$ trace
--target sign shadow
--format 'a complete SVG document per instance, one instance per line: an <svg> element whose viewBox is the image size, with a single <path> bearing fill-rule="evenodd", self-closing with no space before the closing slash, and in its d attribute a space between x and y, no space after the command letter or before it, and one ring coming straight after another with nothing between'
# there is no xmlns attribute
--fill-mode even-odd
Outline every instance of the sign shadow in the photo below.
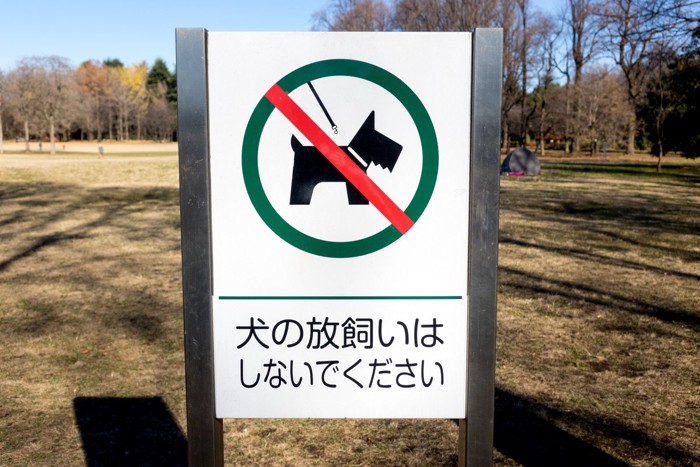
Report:
<svg viewBox="0 0 700 467"><path fill-rule="evenodd" d="M187 466L187 442L185 437L169 409L161 397L128 398L78 397L73 400L76 423L80 433L87 466L126 465L173 466Z"/></svg>
<svg viewBox="0 0 700 467"><path fill-rule="evenodd" d="M523 466L579 466L624 467L628 465L595 446L569 433L558 427L544 416L545 407L502 389L496 388L494 448Z"/></svg>

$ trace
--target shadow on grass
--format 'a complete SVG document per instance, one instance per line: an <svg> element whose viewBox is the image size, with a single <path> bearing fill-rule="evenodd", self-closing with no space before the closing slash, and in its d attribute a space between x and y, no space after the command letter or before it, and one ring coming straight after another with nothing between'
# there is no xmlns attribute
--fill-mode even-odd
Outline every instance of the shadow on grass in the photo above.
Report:
<svg viewBox="0 0 700 467"><path fill-rule="evenodd" d="M514 394L506 390L497 388L495 406L494 448L524 466L623 466L628 465L596 447L570 434L557 426L576 426L596 436L631 445L633 450L646 453L651 453L669 463L679 463L683 465L696 465L700 461L700 457L664 443L660 443L644 432L632 428L616 420L599 417L592 414L585 416L571 412L565 412Z"/></svg>
<svg viewBox="0 0 700 467"><path fill-rule="evenodd" d="M40 238L36 240L30 245L28 245L25 249L6 259L0 262L0 272L2 272L15 262L28 257L49 246L54 246L59 243L64 241L84 238L82 234L52 234Z"/></svg>
<svg viewBox="0 0 700 467"><path fill-rule="evenodd" d="M624 164L604 162L559 162L555 163L547 162L543 164L543 170L555 170L561 172L570 172L572 175L584 173L589 173L601 175L606 174L620 176L628 175L632 177L642 177L673 179L687 183L695 184L700 183L700 179L699 166L691 164L674 164L663 166L661 173L657 173L656 163L639 163L635 164L629 163Z"/></svg>
<svg viewBox="0 0 700 467"><path fill-rule="evenodd" d="M0 280L13 280L16 284L34 284L37 279L36 274L12 270L13 266L32 261L37 265L37 256L49 250L54 254L72 258L82 257L94 264L119 263L118 270L104 269L104 276L96 276L85 270L63 271L65 266L59 263L46 263L41 265L42 275L57 278L53 285L70 290L80 290L87 285L99 291L99 297L94 298L93 317L101 318L103 326L113 329L122 329L130 336L136 336L147 342L158 342L165 335L164 324L167 316L179 313L163 296L161 291L148 289L141 286L118 286L109 281L113 276L133 274L158 274L158 257L145 273L136 258L134 269L129 270L129 258L106 246L103 250L85 251L84 244L108 232L119 244L140 245L180 230L174 221L163 222L163 218L143 216L143 213L172 211L176 218L179 193L177 188L153 186L139 187L109 187L87 188L76 185L46 183L36 184L17 182L0 187L0 226L6 225L10 227L0 232L0 256ZM44 306L34 300L25 300L30 305L18 325L19 331L32 335L56 332L74 316L69 313L52 313L36 312L33 305ZM169 246L179 249L179 241Z"/></svg>
<svg viewBox="0 0 700 467"><path fill-rule="evenodd" d="M559 296L573 303L586 303L603 307L612 311L622 310L634 314L638 314L652 317L668 323L681 323L696 330L700 330L700 317L686 310L674 309L664 307L635 298L631 298L618 293L610 292L583 284L574 282L559 280L504 266L499 266L499 284L513 292L529 296L537 295L542 296Z"/></svg>
<svg viewBox="0 0 700 467"><path fill-rule="evenodd" d="M117 398L77 397L73 402L76 421L80 433L87 466L187 466L187 441L165 403L160 397L140 398Z"/></svg>
<svg viewBox="0 0 700 467"><path fill-rule="evenodd" d="M164 226L156 224L147 230L138 225L123 223L123 219L133 212L160 209L167 206L176 206L178 202L179 189L158 187L116 188L101 188L84 191L77 186L50 184L43 184L32 187L17 183L0 191L0 203L26 199L25 204L39 204L48 206L48 213L39 214L21 209L7 214L7 220L0 221L0 226L6 223L14 224L24 218L32 219L24 230L18 230L12 235L24 235L31 238L31 233L49 228L57 229L56 224L75 215L75 212L90 206L101 214L97 217L78 225L68 230L54 231L36 239L21 250L7 258L0 258L0 273L18 261L26 258L46 248L70 240L88 238L96 228L109 225L130 232L136 232L140 239L153 235L158 235Z"/></svg>
<svg viewBox="0 0 700 467"><path fill-rule="evenodd" d="M645 198L635 194L613 193L593 192L571 190L569 194L541 190L536 193L525 193L509 187L501 191L503 199L510 199L501 203L501 212L526 216L527 220L562 225L568 228L583 229L608 236L616 236L608 231L612 228L619 232L620 240L634 242L629 236L621 233L633 234L636 238L642 233L652 241L657 234L698 235L698 218L700 211L696 205L690 201L686 203L683 198L663 199L659 197ZM639 246L656 248L653 242L638 243Z"/></svg>
<svg viewBox="0 0 700 467"><path fill-rule="evenodd" d="M640 263L624 259L619 259L589 251L582 249L567 247L560 247L550 244L539 243L524 241L504 235L498 240L502 244L510 244L526 248L533 248L558 254L568 257L574 257L599 263L629 269L647 271L651 271L659 274L676 276L681 278L697 280L700 281L700 275L669 269L647 264Z"/></svg>
<svg viewBox="0 0 700 467"><path fill-rule="evenodd" d="M628 465L594 446L574 436L559 428L541 414L545 408L539 404L532 402L501 389L496 389L495 421L494 432L494 448L523 466L590 466L607 467ZM547 413L552 409L546 409Z"/></svg>

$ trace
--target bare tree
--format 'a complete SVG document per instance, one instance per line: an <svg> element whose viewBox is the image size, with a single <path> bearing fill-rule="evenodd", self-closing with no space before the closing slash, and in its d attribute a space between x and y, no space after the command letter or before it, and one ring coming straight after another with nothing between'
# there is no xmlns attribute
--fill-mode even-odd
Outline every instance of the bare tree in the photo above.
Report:
<svg viewBox="0 0 700 467"><path fill-rule="evenodd" d="M625 97L625 84L620 72L600 65L584 73L582 77L582 113L585 117L584 124L588 126L590 140L597 138L601 146L604 144L612 149L624 147L626 131L626 118L632 111Z"/></svg>
<svg viewBox="0 0 700 467"><path fill-rule="evenodd" d="M120 140L129 140L129 125L131 114L130 90L126 78L126 70L124 67L110 68L113 77L114 101L116 110L117 124L117 138Z"/></svg>
<svg viewBox="0 0 700 467"><path fill-rule="evenodd" d="M564 51L563 55L559 56L555 56L555 67L565 80L563 90L563 102L559 104L561 120L563 123L562 127L564 139L564 149L566 153L570 153L573 148L572 143L573 139L572 133L573 121L571 109L571 91L573 78L572 73L573 64L571 59L572 55L569 46ZM567 36L563 35L565 42Z"/></svg>
<svg viewBox="0 0 700 467"><path fill-rule="evenodd" d="M3 115L5 108L4 104L5 96L5 77L2 71L0 69L0 154L3 154L4 150L3 148L4 138Z"/></svg>
<svg viewBox="0 0 700 467"><path fill-rule="evenodd" d="M518 21L515 0L499 0L499 15L496 26L503 28L503 83L501 116L502 124L502 150L507 153L510 148L511 121L510 116L511 112L518 102L522 102L521 91L521 78L522 68L520 64L521 32Z"/></svg>
<svg viewBox="0 0 700 467"><path fill-rule="evenodd" d="M528 63L530 59L530 31L528 30L529 4L529 0L516 0L520 18L520 41L519 60L521 69L520 73L521 77L520 102L521 106L520 111L520 140L523 147L526 145L528 132L528 121L530 115L526 112L526 102L528 94Z"/></svg>
<svg viewBox="0 0 700 467"><path fill-rule="evenodd" d="M108 59L102 63L106 67L107 73L107 99L105 108L106 112L105 119L107 133L110 140L115 140L115 135L114 130L117 129L117 137L122 139L123 126L122 125L124 119L123 111L126 110L124 104L128 96L128 92L118 76L120 70L124 68L123 63L117 59Z"/></svg>
<svg viewBox="0 0 700 467"><path fill-rule="evenodd" d="M61 120L69 115L69 107L76 97L76 86L73 76L73 70L66 59L54 56L36 57L23 60L24 65L34 70L36 86L35 91L37 95L35 101L40 116L48 127L51 154L55 154L55 148L56 126L65 123Z"/></svg>
<svg viewBox="0 0 700 467"><path fill-rule="evenodd" d="M646 76L643 64L654 44L663 42L677 47L689 37L687 20L693 16L688 9L697 8L697 2L692 0L610 0L600 12L606 33L605 43L609 54L620 68L625 79L628 103L632 111L627 120L627 152L631 154L635 153L635 138L637 134L637 117L636 110L644 93Z"/></svg>
<svg viewBox="0 0 700 467"><path fill-rule="evenodd" d="M553 17L538 11L534 17L533 45L535 46L532 52L535 66L535 73L537 80L537 84L532 94L533 110L537 118L537 149L541 155L545 155L545 135L552 127L549 108L552 90L555 86L555 56L561 31Z"/></svg>
<svg viewBox="0 0 700 467"><path fill-rule="evenodd" d="M568 33L569 55L573 69L573 97L570 101L571 109L571 141L573 146L572 150L576 152L580 151L580 142L583 130L581 123L584 119L581 114L581 81L584 68L598 53L600 49L599 34L601 27L597 13L601 5L595 0L568 0L564 16L562 20ZM571 78L567 68L567 81Z"/></svg>
<svg viewBox="0 0 700 467"><path fill-rule="evenodd" d="M387 31L392 29L392 14L390 9L383 1L377 0L335 0L324 10L320 10L314 14L314 29L318 30L339 31Z"/></svg>
<svg viewBox="0 0 700 467"><path fill-rule="evenodd" d="M494 26L498 21L498 0L397 0L394 6L395 12L395 20L399 29L407 31L467 31L474 28Z"/></svg>
<svg viewBox="0 0 700 467"><path fill-rule="evenodd" d="M25 147L26 152L30 152L30 124L34 123L38 114L39 81L37 77L38 72L35 67L25 61L20 61L17 67L10 71L7 77L6 86L8 98L13 111L16 115L23 123L23 127Z"/></svg>
<svg viewBox="0 0 700 467"><path fill-rule="evenodd" d="M167 89L165 83L158 82L152 92L151 99L146 114L147 129L158 141L171 141L172 135L176 128L176 111L173 105L171 105L166 96Z"/></svg>
<svg viewBox="0 0 700 467"><path fill-rule="evenodd" d="M645 64L647 79L645 102L646 123L653 127L648 129L652 142L652 152L657 156L657 173L661 172L663 158L665 154L665 133L666 121L677 103L671 88L671 83L669 65L676 60L672 49L659 44L650 54Z"/></svg>

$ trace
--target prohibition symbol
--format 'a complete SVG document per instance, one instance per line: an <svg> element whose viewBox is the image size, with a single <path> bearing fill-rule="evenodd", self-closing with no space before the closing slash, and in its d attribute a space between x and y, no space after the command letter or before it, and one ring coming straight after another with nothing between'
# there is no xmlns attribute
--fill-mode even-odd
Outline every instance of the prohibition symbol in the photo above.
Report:
<svg viewBox="0 0 700 467"><path fill-rule="evenodd" d="M438 169L438 150L436 134L428 112L416 94L399 78L380 67L357 60L335 59L315 62L292 71L272 86L259 101L247 124L242 146L242 168L245 186L254 207L267 226L287 243L308 253L333 258L346 258L370 254L391 244L408 232L426 209L435 187ZM308 84L321 105L321 101L310 83L315 80L329 77L347 77L358 78L381 88L392 95L408 113L419 137L421 158L420 175L416 190L405 210L399 207L366 173L349 155L348 149L339 146L290 96L293 91ZM303 232L285 219L272 204L261 182L259 162L262 134L271 116L276 109L313 145L304 146L293 138L295 157L301 157L300 153L320 153L347 182L350 202L354 204L370 203L366 208L378 210L390 225L363 238L349 241L333 241L316 237ZM374 141L385 136L374 130L374 112L372 112L358 134L371 126L372 134L364 139ZM308 204L308 199L295 193L293 185L291 204ZM388 144L396 151L401 151L401 145L388 139ZM380 161L375 163L392 167L396 160L388 162ZM335 125L324 106L323 110L336 131Z"/></svg>

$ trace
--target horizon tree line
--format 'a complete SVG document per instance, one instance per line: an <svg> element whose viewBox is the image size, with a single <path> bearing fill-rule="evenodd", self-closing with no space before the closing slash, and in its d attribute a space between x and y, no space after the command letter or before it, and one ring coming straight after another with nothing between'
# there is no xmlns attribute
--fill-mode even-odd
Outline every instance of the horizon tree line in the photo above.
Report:
<svg viewBox="0 0 700 467"><path fill-rule="evenodd" d="M150 139L160 141L172 141L176 133L176 78L162 59L156 59L149 69L145 62L127 66L117 59L107 59L103 61L88 60L74 68L67 59L56 56L22 58L14 68L5 73L0 70L0 152L3 139L8 138L24 141L27 152L30 141L49 142L49 152L56 153L56 141L81 140L116 140L120 141Z"/></svg>

